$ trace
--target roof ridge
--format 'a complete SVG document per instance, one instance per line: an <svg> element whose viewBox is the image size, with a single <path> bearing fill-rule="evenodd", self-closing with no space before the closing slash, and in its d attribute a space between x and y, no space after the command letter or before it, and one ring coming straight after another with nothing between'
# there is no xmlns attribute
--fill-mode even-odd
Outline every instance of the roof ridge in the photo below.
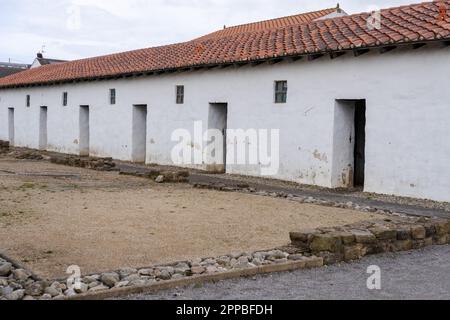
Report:
<svg viewBox="0 0 450 320"><path fill-rule="evenodd" d="M380 8L380 12L387 11L398 10L398 9L415 7L420 6L422 6L426 4L436 4L440 2L445 2L449 4L450 0L434 0L432 1L427 1L405 5L398 6L385 8ZM320 20L321 21L315 20L308 23L312 23L330 20L339 19L351 18L357 16L361 16L362 14L366 14L371 13L368 11L362 11L362 12L350 14L346 15L347 16L332 17Z"/></svg>
<svg viewBox="0 0 450 320"><path fill-rule="evenodd" d="M253 24L262 23L278 20L291 18L299 16L312 14L321 12L322 11L335 10L339 9L335 7L333 8L329 8L318 10L307 12L296 14L284 16L276 18L261 20L253 22L241 24L228 27L226 29L236 28L244 26L248 26Z"/></svg>
<svg viewBox="0 0 450 320"><path fill-rule="evenodd" d="M60 59L50 58L43 57L41 58L35 58L38 60L45 60L58 61L62 61L67 62L70 60L64 60Z"/></svg>
<svg viewBox="0 0 450 320"><path fill-rule="evenodd" d="M238 32L241 34L265 30L271 30L275 28L279 28L289 26L302 24L307 23L314 21L315 20L309 20L306 18L311 16L326 12L327 13L314 19L322 18L327 15L331 14L341 8L336 7L332 8L328 8L307 12L290 15L269 19L256 21L227 27L223 29L216 30L196 38L190 41L202 41L210 39L217 35L217 37L225 37L229 36L228 34L220 36L218 34L229 31L236 30L250 26L259 24L263 25L267 23L295 18L300 17L304 17L305 21L295 23L284 26L279 26L267 27L263 29L257 30L247 30Z"/></svg>

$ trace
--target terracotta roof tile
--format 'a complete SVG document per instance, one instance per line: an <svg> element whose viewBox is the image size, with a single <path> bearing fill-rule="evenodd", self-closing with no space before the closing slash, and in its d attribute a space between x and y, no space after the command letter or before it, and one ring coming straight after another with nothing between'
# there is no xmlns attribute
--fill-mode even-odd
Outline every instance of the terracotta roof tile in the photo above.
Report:
<svg viewBox="0 0 450 320"><path fill-rule="evenodd" d="M260 24L250 24L248 28L243 27L229 35L221 36L216 35L183 43L145 49L80 60L54 65L44 66L0 79L0 88L37 84L44 84L120 76L138 73L152 72L217 64L231 63L305 54L324 53L335 51L384 45L405 44L417 41L450 40L450 19L448 14L442 18L439 3L429 2L382 10L381 30L370 30L367 26L368 13L315 21L302 21L301 17L284 18L282 27L271 28L276 22L264 22ZM450 0L442 1L450 9ZM296 22L290 26L291 20Z"/></svg>
<svg viewBox="0 0 450 320"><path fill-rule="evenodd" d="M310 22L317 19L321 18L336 12L337 8L331 8L327 9L290 16L274 19L262 21L235 26L230 27L208 34L195 40L206 40L215 38L226 37L238 34L249 32L259 31L263 30L280 28Z"/></svg>

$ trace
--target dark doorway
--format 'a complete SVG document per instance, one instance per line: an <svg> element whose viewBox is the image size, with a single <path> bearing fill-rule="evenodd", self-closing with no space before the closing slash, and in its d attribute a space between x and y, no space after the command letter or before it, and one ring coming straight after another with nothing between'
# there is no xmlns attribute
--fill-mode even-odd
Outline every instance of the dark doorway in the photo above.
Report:
<svg viewBox="0 0 450 320"><path fill-rule="evenodd" d="M39 144L39 149L42 150L46 150L47 148L47 107L41 105L40 110L40 115Z"/></svg>
<svg viewBox="0 0 450 320"><path fill-rule="evenodd" d="M365 152L366 130L366 100L359 100L355 102L355 139L354 162L354 187L364 187L365 179Z"/></svg>
<svg viewBox="0 0 450 320"><path fill-rule="evenodd" d="M146 163L147 145L147 105L133 105L132 126L132 161L138 163Z"/></svg>
<svg viewBox="0 0 450 320"><path fill-rule="evenodd" d="M90 121L89 106L85 105L84 106L80 106L79 119L79 150L80 156L89 156L90 152Z"/></svg>

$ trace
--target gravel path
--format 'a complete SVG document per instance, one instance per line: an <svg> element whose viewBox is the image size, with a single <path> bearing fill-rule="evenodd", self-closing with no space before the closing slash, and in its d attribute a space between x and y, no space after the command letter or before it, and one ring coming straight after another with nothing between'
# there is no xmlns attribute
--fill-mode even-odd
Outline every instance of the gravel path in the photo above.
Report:
<svg viewBox="0 0 450 320"><path fill-rule="evenodd" d="M193 173L190 178L190 184L205 183L215 185L222 185L230 187L235 187L241 184L245 184L258 191L270 193L275 192L281 192L301 197L312 197L320 200L341 203L353 202L362 207L369 207L416 216L420 216L450 218L450 204L446 203L427 200L407 198L376 194L370 194L355 190L339 190L299 185L289 182L274 180L269 180L257 177L244 177L228 175L219 175L197 174Z"/></svg>
<svg viewBox="0 0 450 320"><path fill-rule="evenodd" d="M277 274L246 279L240 279L207 284L202 287L193 287L163 292L153 295L141 295L124 298L128 300L144 299L149 300L169 299L186 300L203 300L207 299L220 300L227 300L298 299L418 299L450 299L450 246L443 246L439 247L432 247L424 250L394 254L388 254L368 257L357 263L332 266L319 269ZM370 265L378 265L382 271L382 291L371 291L367 289L366 282L369 276L366 272Z"/></svg>

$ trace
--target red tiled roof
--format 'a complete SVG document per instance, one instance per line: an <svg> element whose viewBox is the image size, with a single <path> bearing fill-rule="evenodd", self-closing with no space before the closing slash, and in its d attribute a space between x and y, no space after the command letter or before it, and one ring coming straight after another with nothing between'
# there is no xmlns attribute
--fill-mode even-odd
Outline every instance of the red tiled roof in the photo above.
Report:
<svg viewBox="0 0 450 320"><path fill-rule="evenodd" d="M195 40L204 40L223 37L231 36L242 33L272 29L290 26L310 22L317 19L322 18L335 12L339 9L335 8L331 8L318 11L305 13L274 19L262 21L235 26L229 27L209 34L201 37Z"/></svg>
<svg viewBox="0 0 450 320"><path fill-rule="evenodd" d="M28 85L47 84L97 78L104 78L200 66L204 66L291 56L384 46L441 40L450 40L450 19L448 13L450 1L439 1L447 7L447 15L443 15L438 2L430 2L386 9L382 11L381 29L370 30L367 26L368 13L364 13L347 16L304 23L285 27L241 33L220 38L193 41L171 45L127 52L53 65L44 66L0 79L0 88Z"/></svg>

